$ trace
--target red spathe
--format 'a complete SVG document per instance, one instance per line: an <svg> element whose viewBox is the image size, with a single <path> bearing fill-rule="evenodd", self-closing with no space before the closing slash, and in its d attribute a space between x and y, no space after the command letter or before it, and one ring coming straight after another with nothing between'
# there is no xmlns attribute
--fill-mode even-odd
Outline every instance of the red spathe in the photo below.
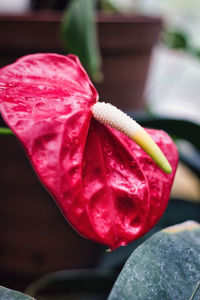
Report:
<svg viewBox="0 0 200 300"><path fill-rule="evenodd" d="M36 54L22 57L15 63L0 70L0 102L1 112L5 120L21 142L38 176L43 184L53 196L66 218L80 234L94 241L108 245L112 249L124 245L142 236L156 224L162 215L167 205L177 165L178 157L177 149L171 139L165 132L157 130L147 130L169 160L173 170L171 174L165 174L140 147L121 133L94 120L91 111L91 107L98 99L98 95L77 57L71 55L65 56L54 54Z"/></svg>

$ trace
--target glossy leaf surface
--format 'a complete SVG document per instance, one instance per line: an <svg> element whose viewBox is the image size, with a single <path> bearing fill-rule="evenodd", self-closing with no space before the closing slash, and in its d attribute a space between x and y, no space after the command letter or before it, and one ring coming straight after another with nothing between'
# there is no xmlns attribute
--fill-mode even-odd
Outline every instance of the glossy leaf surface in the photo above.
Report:
<svg viewBox="0 0 200 300"><path fill-rule="evenodd" d="M98 99L98 95L77 57L71 55L67 57L55 54L36 54L21 58L14 64L0 70L0 101L1 112L8 125L21 142L41 182L53 196L66 218L80 234L96 242L106 244L112 249L125 245L143 235L160 219L167 205L171 187L176 170L178 157L176 148L170 137L163 131L149 129L148 132L165 154L171 165L173 170L171 174L165 174L140 147L121 133L94 120L91 111L91 107Z"/></svg>
<svg viewBox="0 0 200 300"><path fill-rule="evenodd" d="M108 300L123 300L127 299L138 300L149 299L159 300L163 299L168 300L174 299L179 300L185 299L196 300L200 298L200 279L199 275L200 265L200 227L199 223L190 221L167 228L155 234L135 250L126 263L113 287Z"/></svg>

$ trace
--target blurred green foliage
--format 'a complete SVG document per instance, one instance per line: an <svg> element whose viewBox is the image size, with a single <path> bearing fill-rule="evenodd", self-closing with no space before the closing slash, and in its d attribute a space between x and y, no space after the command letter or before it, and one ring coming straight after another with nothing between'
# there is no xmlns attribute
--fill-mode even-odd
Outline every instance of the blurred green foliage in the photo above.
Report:
<svg viewBox="0 0 200 300"><path fill-rule="evenodd" d="M190 42L189 36L184 32L177 29L167 28L165 28L161 36L161 40L166 46L170 48L184 51L189 54L197 58L198 60L200 57L200 49L197 48L193 46Z"/></svg>
<svg viewBox="0 0 200 300"><path fill-rule="evenodd" d="M96 0L73 0L68 6L62 23L61 30L64 42L66 43L67 49L70 53L77 55L92 80L96 81L100 81L102 77L101 68L101 57L98 42L96 23Z"/></svg>

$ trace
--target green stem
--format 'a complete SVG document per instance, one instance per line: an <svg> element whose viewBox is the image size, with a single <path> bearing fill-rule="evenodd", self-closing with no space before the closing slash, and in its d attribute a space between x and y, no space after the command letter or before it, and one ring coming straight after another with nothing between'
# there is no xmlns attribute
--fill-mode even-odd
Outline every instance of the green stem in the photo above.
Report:
<svg viewBox="0 0 200 300"><path fill-rule="evenodd" d="M13 135L13 132L8 128L4 127L0 127L0 135Z"/></svg>

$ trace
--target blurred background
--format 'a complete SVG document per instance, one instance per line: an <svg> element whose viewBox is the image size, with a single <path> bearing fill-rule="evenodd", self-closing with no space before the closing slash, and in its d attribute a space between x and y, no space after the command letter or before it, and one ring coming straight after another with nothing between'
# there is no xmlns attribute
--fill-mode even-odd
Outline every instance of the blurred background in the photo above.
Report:
<svg viewBox="0 0 200 300"><path fill-rule="evenodd" d="M100 100L111 102L121 108L146 127L151 127L166 130L176 142L180 155L180 161L168 208L160 222L148 235L127 247L121 248L110 254L105 252L105 247L94 244L78 236L65 221L51 198L40 184L16 139L12 135L0 136L0 159L1 169L0 176L1 192L0 215L0 284L23 290L32 281L51 271L89 268L101 270L108 269L116 273L106 274L104 284L112 282L133 249L154 232L166 226L192 219L200 221L200 103L200 0L105 0L101 1L81 0L0 0L0 67L10 64L23 55L39 52L54 52L66 55L72 53L78 55L91 78L100 95ZM1 118L1 126L6 126Z"/></svg>
<svg viewBox="0 0 200 300"><path fill-rule="evenodd" d="M198 0L189 1L185 0L177 0L175 1L165 0L161 2L156 0L123 0L110 0L109 3L119 12L127 14L138 14L162 18L166 30L179 34L176 41L169 41L165 41L164 45L160 43L155 47L151 62L148 79L144 95L146 103L153 112L192 119L199 123L200 117L200 103L198 96L200 91L199 76L199 71L200 42L199 33L200 23L199 8L200 4ZM57 12L57 21L59 21L59 17L66 8L70 1L68 0L6 0L1 0L0 7L0 13L3 19L7 15L20 16L37 12L46 11ZM54 31L51 37L56 44L52 50L61 50L62 46L59 43L60 49L56 48L58 41L58 34ZM13 28L13 36L9 39L14 38L13 45L16 39L21 40L24 34L22 29L18 34L18 39L14 34ZM177 51L166 46L166 42L170 46L180 47L187 51ZM6 24L1 23L1 29L4 35L7 35L6 30ZM4 49L8 51L12 49L7 49L2 39L1 42L1 51ZM185 45L175 45L180 38ZM55 23L56 15L52 13L52 22ZM47 45L42 48L37 50L50 50ZM26 41L24 36L24 44L20 46L26 48ZM29 49L30 52L38 49ZM167 38L174 38L172 35ZM1 66L5 63L1 61ZM41 21L43 16L41 14Z"/></svg>

